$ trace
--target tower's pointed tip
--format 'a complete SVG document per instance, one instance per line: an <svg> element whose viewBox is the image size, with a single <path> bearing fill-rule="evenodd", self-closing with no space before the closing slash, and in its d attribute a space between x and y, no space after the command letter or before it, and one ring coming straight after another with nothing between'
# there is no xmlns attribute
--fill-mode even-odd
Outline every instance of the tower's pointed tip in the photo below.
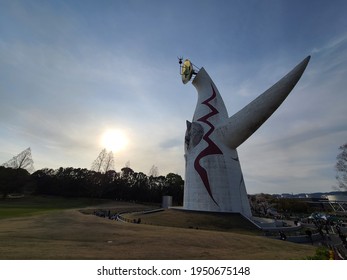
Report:
<svg viewBox="0 0 347 280"><path fill-rule="evenodd" d="M306 67L309 62L311 58L311 55L309 55L299 64L304 64Z"/></svg>
<svg viewBox="0 0 347 280"><path fill-rule="evenodd" d="M304 60L307 64L310 60L311 59L311 55L308 55Z"/></svg>
<svg viewBox="0 0 347 280"><path fill-rule="evenodd" d="M292 74L296 73L300 75L299 76L298 78L299 80L301 76L305 70L311 58L311 55L309 55L300 62L292 71L290 71L292 72L287 74Z"/></svg>
<svg viewBox="0 0 347 280"><path fill-rule="evenodd" d="M303 59L297 66L297 70L299 68L303 68L303 70L305 69L309 62L311 58L311 55L309 55Z"/></svg>

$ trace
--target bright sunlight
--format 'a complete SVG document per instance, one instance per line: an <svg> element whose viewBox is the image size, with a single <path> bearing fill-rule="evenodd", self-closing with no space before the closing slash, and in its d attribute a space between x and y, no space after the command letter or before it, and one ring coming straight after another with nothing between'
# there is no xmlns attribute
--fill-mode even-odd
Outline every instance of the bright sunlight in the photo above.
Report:
<svg viewBox="0 0 347 280"><path fill-rule="evenodd" d="M102 147L107 149L108 150L113 152L117 152L123 150L124 150L128 143L128 139L124 132L120 130L106 130L103 134L101 138L101 143Z"/></svg>

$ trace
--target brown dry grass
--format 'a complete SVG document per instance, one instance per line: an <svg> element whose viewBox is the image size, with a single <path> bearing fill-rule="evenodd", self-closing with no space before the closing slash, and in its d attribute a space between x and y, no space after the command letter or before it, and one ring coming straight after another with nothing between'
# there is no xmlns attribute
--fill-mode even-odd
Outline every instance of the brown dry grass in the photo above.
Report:
<svg viewBox="0 0 347 280"><path fill-rule="evenodd" d="M228 232L138 224L131 224L109 220L91 215L85 215L76 210L62 210L30 217L6 219L1 220L0 229L0 259L138 259L256 259L301 259L315 253L315 248L308 245L302 245L265 238L261 236L250 235Z"/></svg>

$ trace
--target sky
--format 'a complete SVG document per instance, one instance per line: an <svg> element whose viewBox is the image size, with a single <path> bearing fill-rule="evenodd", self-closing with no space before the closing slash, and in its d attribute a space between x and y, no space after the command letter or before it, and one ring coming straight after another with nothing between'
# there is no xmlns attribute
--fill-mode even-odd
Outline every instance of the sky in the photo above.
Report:
<svg viewBox="0 0 347 280"><path fill-rule="evenodd" d="M35 169L67 167L90 168L105 144L102 138L106 131L119 130L126 139L126 146L113 152L116 172L127 165L137 172L148 173L154 164L161 175L176 173L184 177L184 138L187 120L191 121L197 101L197 92L191 83L184 85L181 81L177 56L188 58L199 67L204 67L214 81L223 98L230 117L237 112L276 82L307 56L311 54L311 60L303 76L287 99L262 127L238 148L239 156L248 193L303 193L333 191L336 183L334 167L339 146L347 142L347 1L341 0L290 1L274 0L252 1L190 0L180 1L139 0L87 1L34 1L0 0L0 165L27 148L31 148Z"/></svg>

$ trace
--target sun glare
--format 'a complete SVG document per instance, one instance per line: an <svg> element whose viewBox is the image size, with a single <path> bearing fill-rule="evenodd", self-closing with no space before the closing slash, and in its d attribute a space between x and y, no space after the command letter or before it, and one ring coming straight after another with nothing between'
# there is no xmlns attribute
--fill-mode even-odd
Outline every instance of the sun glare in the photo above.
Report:
<svg viewBox="0 0 347 280"><path fill-rule="evenodd" d="M128 143L128 139L124 132L119 130L108 130L103 133L103 134L101 138L101 143L102 147L107 149L108 150L113 152L117 152L122 150L126 147Z"/></svg>

